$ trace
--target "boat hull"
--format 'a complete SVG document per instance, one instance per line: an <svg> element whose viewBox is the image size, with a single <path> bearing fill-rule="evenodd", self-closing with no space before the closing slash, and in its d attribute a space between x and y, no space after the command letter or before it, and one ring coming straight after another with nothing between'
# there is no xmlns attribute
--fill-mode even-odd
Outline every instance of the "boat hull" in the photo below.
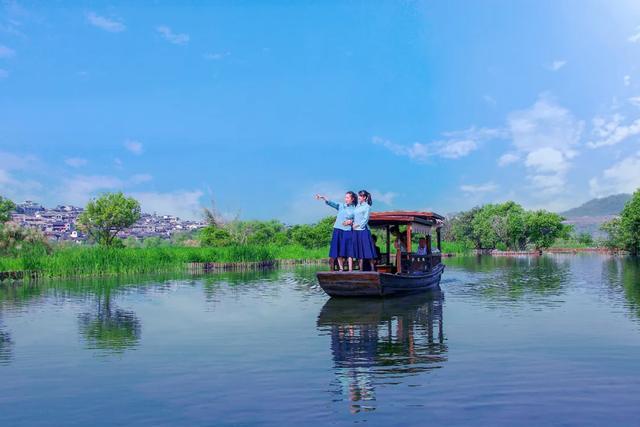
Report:
<svg viewBox="0 0 640 427"><path fill-rule="evenodd" d="M318 282L324 291L332 297L380 297L405 295L427 291L438 287L444 268L444 264L438 264L429 272L418 274L407 274L397 275L388 273L368 272L340 272L326 271L317 273Z"/></svg>

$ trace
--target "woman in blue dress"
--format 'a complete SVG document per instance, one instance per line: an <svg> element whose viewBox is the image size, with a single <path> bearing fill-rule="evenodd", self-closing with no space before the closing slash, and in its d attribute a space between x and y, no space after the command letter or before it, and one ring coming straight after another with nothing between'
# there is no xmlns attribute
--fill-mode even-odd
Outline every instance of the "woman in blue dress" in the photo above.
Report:
<svg viewBox="0 0 640 427"><path fill-rule="evenodd" d="M365 259L369 264L371 271L375 270L374 261L377 257L377 254L368 225L369 218L372 201L372 197L370 193L364 190L358 191L358 203L353 212L354 218L352 221L353 231L353 236L354 256L358 259L360 270L363 270Z"/></svg>
<svg viewBox="0 0 640 427"><path fill-rule="evenodd" d="M334 226L329 255L331 268L333 271L335 259L337 259L340 270L344 271L344 259L347 259L349 272L353 269L353 255L352 229L351 222L354 218L353 214L357 198L354 192L350 191L345 194L344 203L338 203L327 199L327 197L320 195L315 195L316 199L325 201L325 203L338 211Z"/></svg>

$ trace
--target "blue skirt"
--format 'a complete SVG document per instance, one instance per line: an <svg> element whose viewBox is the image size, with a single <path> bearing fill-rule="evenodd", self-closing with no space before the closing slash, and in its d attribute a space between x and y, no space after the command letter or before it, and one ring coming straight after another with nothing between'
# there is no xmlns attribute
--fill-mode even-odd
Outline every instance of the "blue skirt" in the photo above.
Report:
<svg viewBox="0 0 640 427"><path fill-rule="evenodd" d="M357 230L353 231L353 242L355 258L360 259L377 259L377 252L375 246L371 237L371 233L369 229L364 230Z"/></svg>
<svg viewBox="0 0 640 427"><path fill-rule="evenodd" d="M353 248L353 242L352 240L353 232L334 228L331 242L330 246L329 257L333 258L342 257L354 257Z"/></svg>

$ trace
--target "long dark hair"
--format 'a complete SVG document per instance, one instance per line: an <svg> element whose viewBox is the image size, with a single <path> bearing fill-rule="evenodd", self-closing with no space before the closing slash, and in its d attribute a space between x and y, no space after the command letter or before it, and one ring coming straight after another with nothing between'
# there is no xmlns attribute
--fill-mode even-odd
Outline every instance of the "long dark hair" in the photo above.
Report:
<svg viewBox="0 0 640 427"><path fill-rule="evenodd" d="M366 201L369 205L372 205L372 198L371 194L367 191L366 190L362 190L358 192L358 195L364 197Z"/></svg>
<svg viewBox="0 0 640 427"><path fill-rule="evenodd" d="M352 199L352 205L357 205L357 196L355 192L351 191L347 191L346 194L350 195Z"/></svg>

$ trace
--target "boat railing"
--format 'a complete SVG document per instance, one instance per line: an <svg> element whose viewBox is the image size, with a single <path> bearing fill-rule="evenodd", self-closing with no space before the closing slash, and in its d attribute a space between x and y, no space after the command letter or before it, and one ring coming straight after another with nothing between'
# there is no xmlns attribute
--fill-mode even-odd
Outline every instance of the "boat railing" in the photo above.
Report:
<svg viewBox="0 0 640 427"><path fill-rule="evenodd" d="M434 267L441 263L441 254L439 253L432 253L424 255L419 255L415 253L402 253L400 257L401 268L399 272L404 273L411 273L428 272ZM382 260L389 259L390 262L379 266L378 271L385 272L393 271L398 272L397 257L395 256L388 257L387 254L383 254Z"/></svg>

